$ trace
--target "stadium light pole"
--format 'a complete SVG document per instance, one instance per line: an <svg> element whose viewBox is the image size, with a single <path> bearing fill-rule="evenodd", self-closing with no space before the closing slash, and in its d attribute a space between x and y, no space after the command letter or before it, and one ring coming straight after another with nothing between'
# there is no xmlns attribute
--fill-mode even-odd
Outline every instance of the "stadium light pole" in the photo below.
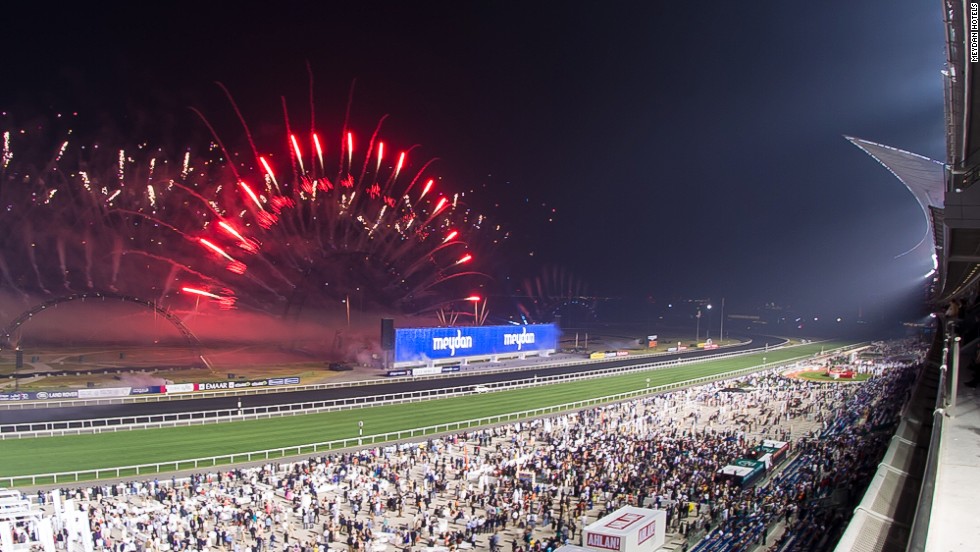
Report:
<svg viewBox="0 0 980 552"><path fill-rule="evenodd" d="M23 354L18 344L15 348L15 360L14 381L15 385L14 390L15 392L19 392L19 370L23 363L22 360Z"/></svg>
<svg viewBox="0 0 980 552"><path fill-rule="evenodd" d="M700 342L700 321L702 313L700 308L698 308L696 316L696 336L695 345Z"/></svg>
<svg viewBox="0 0 980 552"><path fill-rule="evenodd" d="M710 332L711 320L709 315L709 320L707 321L706 332L706 341L710 339ZM710 312L713 307L710 303L706 305L706 309Z"/></svg>
<svg viewBox="0 0 980 552"><path fill-rule="evenodd" d="M720 327L719 344L723 343L724 339L724 314L725 298L723 297L721 302L720 313L721 322L720 323Z"/></svg>

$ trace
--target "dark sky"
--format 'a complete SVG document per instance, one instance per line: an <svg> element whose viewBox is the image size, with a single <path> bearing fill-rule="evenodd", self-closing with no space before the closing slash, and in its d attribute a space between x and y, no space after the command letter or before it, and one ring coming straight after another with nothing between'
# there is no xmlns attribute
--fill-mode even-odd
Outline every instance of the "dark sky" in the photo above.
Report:
<svg viewBox="0 0 980 552"><path fill-rule="evenodd" d="M422 145L423 156L439 157L438 173L459 189L478 188L483 209L513 230L514 240L496 254L531 272L536 264L561 266L602 296L726 297L729 304L788 303L824 316L852 315L907 295L932 265L928 246L896 259L920 240L926 223L911 194L891 175L841 137L849 134L945 159L940 71L945 61L941 2L910 0L837 0L822 2L347 2L223 3L162 3L6 12L0 107L12 111L75 110L121 133L179 141L184 128L196 124L187 105L215 114L229 111L213 81L225 82L253 124L281 125L280 95L304 109L308 86L306 62L312 67L320 126L338 129L354 79L353 121L366 135L381 115L390 114L383 133L390 142Z"/></svg>

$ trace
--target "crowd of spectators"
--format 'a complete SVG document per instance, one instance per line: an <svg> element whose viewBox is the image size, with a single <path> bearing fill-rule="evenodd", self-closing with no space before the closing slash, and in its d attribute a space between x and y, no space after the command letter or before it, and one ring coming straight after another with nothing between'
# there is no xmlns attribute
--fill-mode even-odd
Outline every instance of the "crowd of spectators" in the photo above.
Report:
<svg viewBox="0 0 980 552"><path fill-rule="evenodd" d="M779 370L546 418L501 425L422 441L172 478L108 483L57 491L88 514L95 550L116 552L221 550L233 552L505 549L522 552L552 550L565 543L577 543L586 525L626 504L666 510L670 536L705 550L742 550L763 542L768 528L780 523L786 527L784 542L843 520L828 519L815 503L838 492L853 497L862 490L881 456L915 373L918 344L881 344L882 356L858 367L875 375L861 384L827 384L787 378ZM745 456L766 438L790 442L794 458L788 468L745 490L716 475L728 462ZM50 511L52 490L37 491L37 500ZM77 537L56 526L59 547Z"/></svg>
<svg viewBox="0 0 980 552"><path fill-rule="evenodd" d="M905 341L880 350L882 354L869 367L876 376L863 385L851 387L835 387L853 391L834 415L823 419L820 430L809 433L794 441L795 456L790 465L765 483L740 492L742 508L730 515L699 545L698 550L737 550L747 548L751 543L766 544L766 528L780 521L785 528L775 548L793 544L800 549L825 549L827 543L839 538L851 511L867 487L897 427L902 408L917 374L916 369L924 358L924 352ZM721 547L712 547L717 542L726 543ZM814 545L800 547L800 542Z"/></svg>

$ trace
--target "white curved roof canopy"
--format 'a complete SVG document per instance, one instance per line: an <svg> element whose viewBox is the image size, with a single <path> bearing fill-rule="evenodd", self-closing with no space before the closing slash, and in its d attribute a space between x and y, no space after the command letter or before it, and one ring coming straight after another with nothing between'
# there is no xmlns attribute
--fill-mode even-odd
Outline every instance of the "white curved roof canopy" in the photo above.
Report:
<svg viewBox="0 0 980 552"><path fill-rule="evenodd" d="M850 142L864 151L880 163L902 182L915 196L927 217L931 216L928 207L943 209L945 200L945 164L914 153L854 137L844 136Z"/></svg>
<svg viewBox="0 0 980 552"><path fill-rule="evenodd" d="M944 221L946 164L921 155L885 145L845 135L846 139L876 160L903 183L916 199L926 218L926 234L914 250L924 243L927 238L931 238L935 251L945 258L941 264L933 254L935 267L939 272L939 287L933 289L933 293L939 292L945 286L947 273L946 259L943 253L948 237L945 232Z"/></svg>

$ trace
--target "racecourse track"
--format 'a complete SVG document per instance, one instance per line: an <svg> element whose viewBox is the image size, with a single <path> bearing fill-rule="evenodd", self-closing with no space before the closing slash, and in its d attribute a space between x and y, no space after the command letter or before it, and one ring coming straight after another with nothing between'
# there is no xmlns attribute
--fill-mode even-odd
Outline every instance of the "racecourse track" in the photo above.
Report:
<svg viewBox="0 0 980 552"><path fill-rule="evenodd" d="M227 410L241 407L256 407L351 398L397 392L423 391L445 387L444 378L420 379L394 378L388 382L381 379L377 383L351 387L330 387L311 390L296 390L245 396L211 396L207 395L155 402L123 402L82 406L61 407L54 403L50 406L3 411L3 425L109 418L167 414L194 411ZM774 347L785 344L787 339L771 336L745 336L743 344L712 350L696 350L653 357L637 356L608 361L558 366L543 364L528 366L526 370L496 371L485 369L479 369L452 377L452 386L457 387L504 382L527 378L529 373L542 377L615 368L680 359L692 359L755 349L763 346ZM365 374L365 379L377 377L373 374Z"/></svg>

